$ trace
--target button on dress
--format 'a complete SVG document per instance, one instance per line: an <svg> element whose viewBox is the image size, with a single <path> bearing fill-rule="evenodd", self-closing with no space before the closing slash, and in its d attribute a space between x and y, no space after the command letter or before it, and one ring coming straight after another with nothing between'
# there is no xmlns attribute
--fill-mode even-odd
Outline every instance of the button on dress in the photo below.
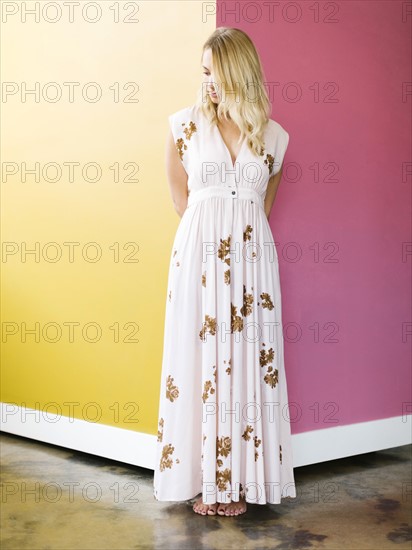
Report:
<svg viewBox="0 0 412 550"><path fill-rule="evenodd" d="M159 501L187 501L202 493L204 503L239 501L240 495L253 504L277 504L285 497L296 497L293 467L290 422L284 356L281 295L278 258L271 229L264 211L264 199L269 178L280 170L289 142L289 135L279 123L269 118L264 135L264 147L258 157L248 148L246 138L234 163L217 126L211 124L195 104L169 115L169 122L180 159L188 175L188 205L178 225L170 256L166 306L153 495Z"/></svg>

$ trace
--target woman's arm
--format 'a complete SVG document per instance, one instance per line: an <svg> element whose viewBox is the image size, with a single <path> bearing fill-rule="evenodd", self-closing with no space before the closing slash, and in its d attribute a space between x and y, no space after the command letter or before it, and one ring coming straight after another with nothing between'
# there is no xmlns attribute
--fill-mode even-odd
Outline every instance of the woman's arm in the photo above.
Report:
<svg viewBox="0 0 412 550"><path fill-rule="evenodd" d="M283 162L280 170L273 176L269 180L266 193L264 204L264 209L268 220L269 220L270 214L276 195L279 185L281 180L283 167Z"/></svg>
<svg viewBox="0 0 412 550"><path fill-rule="evenodd" d="M187 206L188 192L187 180L188 182L188 175L180 159L178 151L174 142L174 138L171 129L167 138L166 149L166 156L165 160L166 168L166 173L173 203L176 211L181 218Z"/></svg>

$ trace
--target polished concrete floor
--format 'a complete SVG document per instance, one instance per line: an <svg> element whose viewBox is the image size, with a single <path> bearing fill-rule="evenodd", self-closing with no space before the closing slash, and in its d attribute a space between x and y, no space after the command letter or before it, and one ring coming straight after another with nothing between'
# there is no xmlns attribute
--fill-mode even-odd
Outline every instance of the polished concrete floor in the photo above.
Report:
<svg viewBox="0 0 412 550"><path fill-rule="evenodd" d="M152 491L153 471L134 467L3 433L0 437L2 486L1 516L2 550L141 549L264 549L291 550L299 549L412 550L411 524L412 485L411 478L411 445L294 469L298 495L297 499L284 499L280 505L248 505L247 513L239 517L199 516L192 511L192 501L177 503L160 503L154 500Z"/></svg>

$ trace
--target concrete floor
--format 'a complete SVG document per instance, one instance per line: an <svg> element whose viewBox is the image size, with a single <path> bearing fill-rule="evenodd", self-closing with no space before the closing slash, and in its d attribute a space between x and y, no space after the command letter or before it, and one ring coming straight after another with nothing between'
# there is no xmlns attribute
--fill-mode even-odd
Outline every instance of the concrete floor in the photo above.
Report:
<svg viewBox="0 0 412 550"><path fill-rule="evenodd" d="M193 512L191 506L194 500L180 503L160 503L154 500L152 491L153 471L134 467L3 433L0 438L2 471L2 497L1 512L2 550L100 549L252 549L256 550L323 549L412 550L411 524L412 485L411 478L411 445L294 469L298 498L282 500L282 504L261 506L249 504L246 514L239 517L199 516Z"/></svg>

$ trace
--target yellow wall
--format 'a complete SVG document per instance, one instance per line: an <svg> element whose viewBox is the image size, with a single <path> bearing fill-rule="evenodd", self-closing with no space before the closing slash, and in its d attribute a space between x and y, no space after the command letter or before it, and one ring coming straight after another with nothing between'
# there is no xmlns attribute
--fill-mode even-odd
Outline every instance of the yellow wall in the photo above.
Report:
<svg viewBox="0 0 412 550"><path fill-rule="evenodd" d="M65 11L59 23L35 22L30 15L24 23L20 13L11 16L2 29L2 82L15 82L19 90L2 104L2 163L17 163L18 173L6 177L3 172L2 211L2 401L32 408L59 407L62 415L69 416L68 402L77 402L74 418L95 420L96 409L88 404L97 403L99 423L156 434L168 265L173 240L179 219L172 206L164 165L164 145L168 129L167 115L192 103L201 78L200 57L202 44L215 27L214 16L203 22L201 1L164 2L139 2L138 23L113 23L112 2L101 2L102 16L98 23L86 23L78 12L71 24ZM64 96L55 104L28 94L26 103L21 101L21 87L25 81L29 90L39 81L41 92L49 82L58 82ZM29 169L39 162L41 171L48 162L58 163L63 172L60 182L49 182L41 175L38 183L30 173L23 183L20 165L25 162ZM86 182L77 166L74 181L70 182L63 162L99 163L103 175L97 183ZM137 163L137 183L113 182L113 164ZM79 91L86 82L98 82L104 94L98 103L87 103ZM101 247L102 257L95 264L84 260L81 249L93 241ZM82 328L91 321L102 329L98 343L87 343L82 335ZM62 331L59 342L48 343L43 332L48 323L53 323ZM55 263L44 259L49 243L56 243L63 256ZM126 82L136 82L138 103L124 103L123 98L134 88L122 89ZM24 245L33 250L37 241L40 252L36 261L30 253L24 263L20 256ZM70 103L64 82L78 82L74 103ZM39 342L31 334L23 342L23 322L30 330L38 323ZM71 262L66 242L79 242ZM119 82L120 102L115 102L110 88ZM65 323L76 322L73 344ZM128 255L138 259L138 263L124 263ZM119 342L115 342L115 324L119 323ZM53 339L57 331L51 326L47 335ZM131 172L121 169L121 179ZM130 336L139 343L125 343ZM117 244L120 258L114 261ZM125 243L136 243L125 250Z"/></svg>

